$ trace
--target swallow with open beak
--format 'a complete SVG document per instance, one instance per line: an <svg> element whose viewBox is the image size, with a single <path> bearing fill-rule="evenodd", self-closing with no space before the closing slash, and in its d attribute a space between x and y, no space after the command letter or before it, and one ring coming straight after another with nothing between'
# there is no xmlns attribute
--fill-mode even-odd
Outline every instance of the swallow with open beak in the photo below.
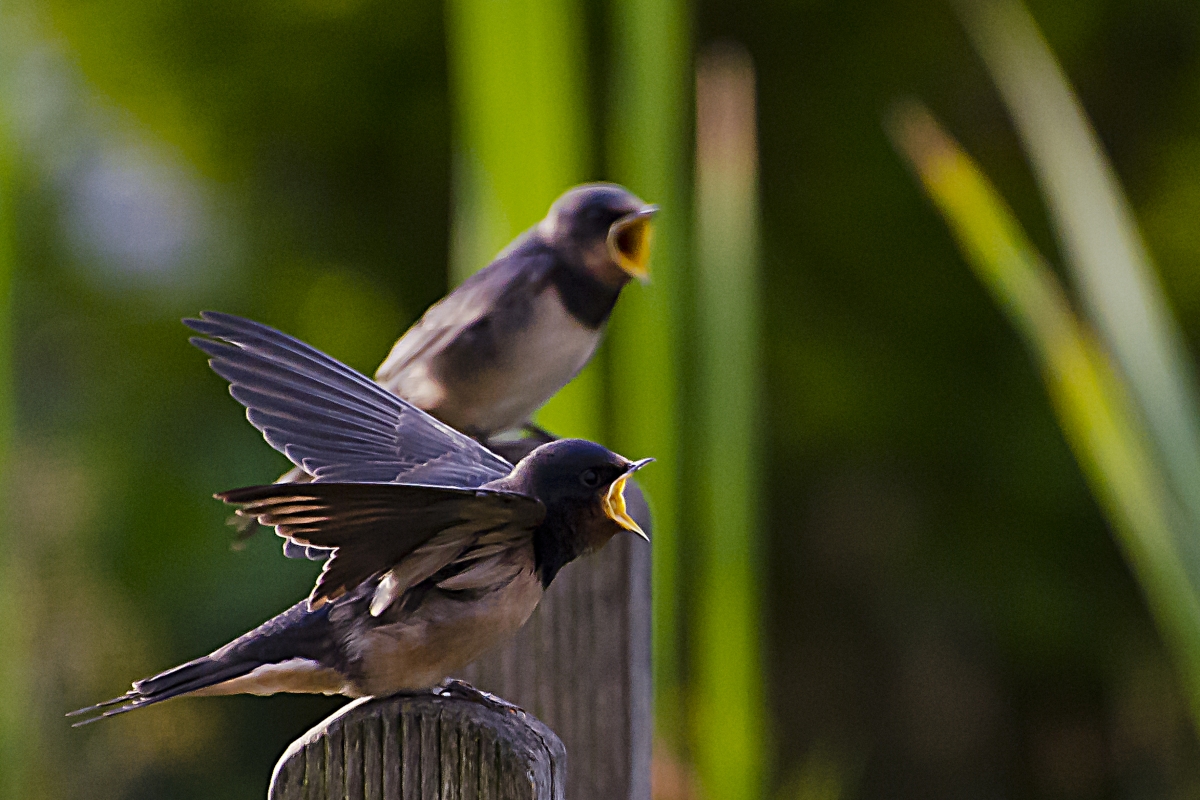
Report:
<svg viewBox="0 0 1200 800"><path fill-rule="evenodd" d="M206 313L188 325L205 336L192 338L268 442L313 478L312 482L248 487L216 495L293 543L327 548L331 553L309 597L215 652L136 683L128 693L71 714L90 715L81 725L183 695L264 694L291 692L375 696L433 688L521 627L561 567L598 548L622 530L646 537L626 509L623 491L629 477L652 459L633 462L589 441L566 439L542 445L516 465L312 347L264 325L229 315Z"/></svg>
<svg viewBox="0 0 1200 800"><path fill-rule="evenodd" d="M593 356L622 288L633 278L647 282L652 217L658 210L619 185L599 183L578 186L562 194L544 219L511 243L497 258L428 310L395 345L375 375L380 384L453 427L485 442L492 435L528 425L534 412L571 380Z"/></svg>

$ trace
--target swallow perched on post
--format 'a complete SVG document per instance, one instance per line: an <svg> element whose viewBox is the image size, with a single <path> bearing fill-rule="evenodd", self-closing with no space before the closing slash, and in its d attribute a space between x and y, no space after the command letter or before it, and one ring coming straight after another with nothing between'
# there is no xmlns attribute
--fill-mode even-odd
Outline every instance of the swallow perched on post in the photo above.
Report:
<svg viewBox="0 0 1200 800"><path fill-rule="evenodd" d="M374 377L380 384L446 423L482 441L498 433L528 425L534 412L575 376L593 356L622 288L633 278L647 282L652 218L658 210L619 185L601 183L578 186L560 196L544 219L516 239L489 264L432 307L398 340Z"/></svg>
<svg viewBox="0 0 1200 800"><path fill-rule="evenodd" d="M186 323L207 338L193 338L265 439L313 478L313 482L249 487L216 495L292 542L332 551L309 598L208 655L133 684L131 692L70 714L95 714L78 725L184 695L291 692L375 696L432 688L522 626L562 566L600 547L622 530L646 537L627 513L623 491L629 477L652 459L632 462L592 442L566 439L544 444L515 465L316 349L264 325L229 315L207 313Z"/></svg>

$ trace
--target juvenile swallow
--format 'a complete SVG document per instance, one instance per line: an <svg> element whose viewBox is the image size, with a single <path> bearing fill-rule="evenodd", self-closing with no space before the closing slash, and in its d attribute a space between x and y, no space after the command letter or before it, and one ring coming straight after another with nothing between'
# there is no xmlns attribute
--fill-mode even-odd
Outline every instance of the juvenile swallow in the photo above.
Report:
<svg viewBox="0 0 1200 800"><path fill-rule="evenodd" d="M207 313L187 324L208 338L193 338L265 439L313 478L312 482L248 487L216 495L291 542L332 550L309 597L213 653L133 684L131 692L68 715L90 715L81 725L183 695L264 694L291 692L375 696L433 688L522 626L559 570L573 559L597 549L622 530L646 537L627 511L623 492L629 477L652 459L632 462L592 442L567 439L544 444L515 465L318 350L264 325L229 315Z"/></svg>
<svg viewBox="0 0 1200 800"><path fill-rule="evenodd" d="M619 185L601 183L578 186L560 196L543 220L517 238L489 264L432 307L398 340L374 377L383 386L455 428L481 440L528 425L534 412L575 376L593 356L622 288L633 278L647 282L652 217L658 210Z"/></svg>

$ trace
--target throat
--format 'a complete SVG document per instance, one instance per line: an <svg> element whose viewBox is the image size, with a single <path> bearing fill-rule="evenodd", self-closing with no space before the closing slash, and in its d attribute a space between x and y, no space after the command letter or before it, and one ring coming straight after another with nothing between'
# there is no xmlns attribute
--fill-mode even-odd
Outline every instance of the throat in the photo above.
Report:
<svg viewBox="0 0 1200 800"><path fill-rule="evenodd" d="M553 534L554 526L543 523L534 533L533 539L536 570L544 589L548 588L560 569L580 555L582 550L582 544L575 535L562 536Z"/></svg>
<svg viewBox="0 0 1200 800"><path fill-rule="evenodd" d="M612 311L621 291L621 286L613 287L600 280L584 269L573 269L560 262L551 274L551 279L565 306L571 314L583 324L592 329L598 329L605 323Z"/></svg>

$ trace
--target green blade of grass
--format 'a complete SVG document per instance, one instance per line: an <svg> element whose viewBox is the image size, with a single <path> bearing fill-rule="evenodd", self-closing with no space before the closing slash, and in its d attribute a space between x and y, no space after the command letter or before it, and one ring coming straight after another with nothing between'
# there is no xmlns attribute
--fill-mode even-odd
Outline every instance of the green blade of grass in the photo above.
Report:
<svg viewBox="0 0 1200 800"><path fill-rule="evenodd" d="M20 606L27 593L17 588L22 584L17 555L20 551L10 539L9 514L0 514L0 551L8 554L0 563L0 589L11 601L7 610L0 618L0 726L0 795L7 797L27 796L26 786L31 754L37 746L37 731L30 728L30 708L29 639ZM10 77L13 66L12 11L0 10L0 486L7 486L13 432L11 339L12 331L12 278L14 267L15 216L13 168L15 161L8 113L14 106Z"/></svg>
<svg viewBox="0 0 1200 800"><path fill-rule="evenodd" d="M1128 389L1163 460L1163 476L1192 520L1182 533L1181 552L1193 563L1192 572L1200 571L1200 402L1193 367L1122 189L1075 94L1028 11L1017 0L959 0L964 23L1008 107L1035 172L1087 315L1128 381Z"/></svg>
<svg viewBox="0 0 1200 800"><path fill-rule="evenodd" d="M590 149L587 111L584 103L586 51L581 4L576 0L452 0L447 5L447 35L455 113L455 202L452 249L452 274L459 281L486 264L512 238L538 221L561 192L587 178ZM563 390L538 414L538 422L557 434L599 439L602 432L601 373L593 364Z"/></svg>
<svg viewBox="0 0 1200 800"><path fill-rule="evenodd" d="M1075 317L1058 282L989 181L922 107L908 104L894 111L889 128L899 151L907 159L952 232L971 267L1023 337L1038 362L1061 427L1140 584L1177 665L1196 721L1200 719L1200 601L1175 543L1183 517L1164 486L1149 437L1132 407L1130 393L1087 327Z"/></svg>
<svg viewBox="0 0 1200 800"><path fill-rule="evenodd" d="M690 82L686 4L681 0L616 0L612 5L614 71L608 125L610 176L662 209L655 221L651 284L626 288L615 310L607 339L609 420L613 447L631 457L653 455L658 463L639 477L652 503L654 515L652 575L653 609L653 680L659 733L670 741L681 726L678 602L679 406L679 349L684 265L686 258L688 89Z"/></svg>
<svg viewBox="0 0 1200 800"><path fill-rule="evenodd" d="M758 561L759 494L758 425L760 418L757 160L754 70L746 51L729 47L712 50L701 59L697 72L696 239L696 312L698 352L696 396L698 449L694 476L697 482L696 573L689 654L691 670L692 749L704 797L747 800L761 796L764 767L764 735L758 589L762 573Z"/></svg>

